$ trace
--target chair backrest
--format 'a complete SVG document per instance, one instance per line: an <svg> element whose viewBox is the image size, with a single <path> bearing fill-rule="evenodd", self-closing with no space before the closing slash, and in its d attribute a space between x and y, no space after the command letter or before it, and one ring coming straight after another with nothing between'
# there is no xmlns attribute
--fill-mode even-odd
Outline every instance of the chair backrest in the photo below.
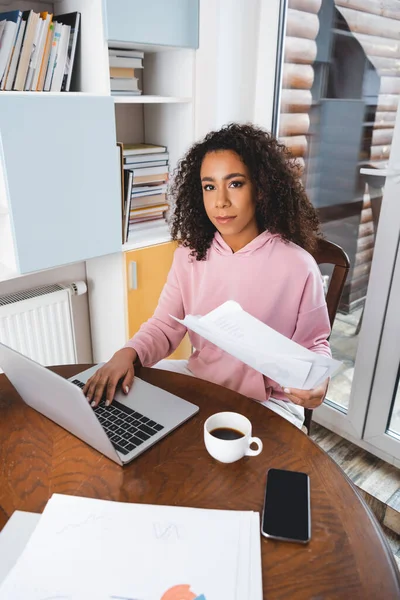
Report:
<svg viewBox="0 0 400 600"><path fill-rule="evenodd" d="M333 270L326 295L326 300L331 328L333 325L350 266L350 262L348 257L344 250L339 246L325 239L319 238L313 256L318 265L325 264L333 265ZM310 435L310 429L313 410L305 408L305 419L304 423Z"/></svg>
<svg viewBox="0 0 400 600"><path fill-rule="evenodd" d="M326 299L331 328L333 325L350 266L350 262L348 257L344 250L336 244L327 240L320 238L317 243L317 247L312 254L318 265L325 264L333 265L333 270L326 295Z"/></svg>

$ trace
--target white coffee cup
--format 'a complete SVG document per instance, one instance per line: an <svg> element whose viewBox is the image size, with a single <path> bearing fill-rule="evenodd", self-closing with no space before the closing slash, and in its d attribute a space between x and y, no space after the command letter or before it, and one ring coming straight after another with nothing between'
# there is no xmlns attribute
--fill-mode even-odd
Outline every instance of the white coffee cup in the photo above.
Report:
<svg viewBox="0 0 400 600"><path fill-rule="evenodd" d="M232 412L221 412L213 415L208 418L204 425L204 439L206 448L210 455L217 460L223 463L231 463L240 459L245 456L257 456L262 452L263 446L262 441L256 437L251 437L252 429L251 422L244 416L240 414ZM233 430L243 435L235 439L221 439L212 434L214 430ZM254 443L259 447L255 451L249 447ZM230 433L221 431L218 433Z"/></svg>

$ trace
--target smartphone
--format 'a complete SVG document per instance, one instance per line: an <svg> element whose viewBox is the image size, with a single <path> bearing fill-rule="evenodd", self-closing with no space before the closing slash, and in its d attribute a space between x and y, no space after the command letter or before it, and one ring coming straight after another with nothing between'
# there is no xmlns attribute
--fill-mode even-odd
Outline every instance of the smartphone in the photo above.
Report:
<svg viewBox="0 0 400 600"><path fill-rule="evenodd" d="M270 468L267 474L267 479L262 519L262 535L266 537L284 541L307 543L311 538L310 491L309 477L306 473Z"/></svg>

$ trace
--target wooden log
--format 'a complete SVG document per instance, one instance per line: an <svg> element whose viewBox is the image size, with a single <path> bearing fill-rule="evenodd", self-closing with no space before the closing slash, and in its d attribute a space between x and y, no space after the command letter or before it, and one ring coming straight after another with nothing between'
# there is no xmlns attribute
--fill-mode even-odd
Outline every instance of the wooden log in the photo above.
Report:
<svg viewBox="0 0 400 600"><path fill-rule="evenodd" d="M353 33L362 46L368 57L373 56L378 56L392 58L400 58L400 44L399 40L382 37L357 33Z"/></svg>
<svg viewBox="0 0 400 600"><path fill-rule="evenodd" d="M296 112L294 113L308 112L309 109L312 103L312 96L309 90L294 90L283 89L281 93L281 112Z"/></svg>
<svg viewBox="0 0 400 600"><path fill-rule="evenodd" d="M360 238L357 241L357 252L362 252L369 249L374 248L375 237L372 233L372 235Z"/></svg>
<svg viewBox="0 0 400 600"><path fill-rule="evenodd" d="M384 37L399 40L400 38L400 28L397 20L360 11L337 6L338 9L346 21L349 27L352 32Z"/></svg>
<svg viewBox="0 0 400 600"><path fill-rule="evenodd" d="M335 0L336 6L345 7L359 11L370 13L399 20L400 19L399 6L398 0Z"/></svg>
<svg viewBox="0 0 400 600"><path fill-rule="evenodd" d="M298 157L305 157L307 150L307 141L305 136L292 136L290 137L280 137L279 140L280 142L289 148L293 156Z"/></svg>
<svg viewBox="0 0 400 600"><path fill-rule="evenodd" d="M285 62L304 64L313 64L317 54L317 46L315 41L296 37L285 36L285 47L284 56Z"/></svg>
<svg viewBox="0 0 400 600"><path fill-rule="evenodd" d="M372 135L372 145L375 146L382 145L391 144L393 136L393 133L394 129L392 128L390 129L374 129Z"/></svg>
<svg viewBox="0 0 400 600"><path fill-rule="evenodd" d="M300 10L311 13L318 14L321 6L322 0L288 0L288 7L294 9Z"/></svg>
<svg viewBox="0 0 400 600"><path fill-rule="evenodd" d="M400 59L383 57L369 56L368 57L378 72L379 75L382 76L395 78L400 77Z"/></svg>
<svg viewBox="0 0 400 600"><path fill-rule="evenodd" d="M381 128L394 127L396 119L396 112L392 112L384 111L386 112L376 111L375 118L374 129Z"/></svg>
<svg viewBox="0 0 400 600"><path fill-rule="evenodd" d="M400 77L381 77L380 93L383 94L396 94L394 95L400 94Z"/></svg>
<svg viewBox="0 0 400 600"><path fill-rule="evenodd" d="M365 193L364 195L363 204L362 210L364 210L368 208L371 208L371 201L369 193Z"/></svg>
<svg viewBox="0 0 400 600"><path fill-rule="evenodd" d="M372 209L370 208L364 208L361 212L360 224L361 223L365 223L369 222L373 220L372 213Z"/></svg>
<svg viewBox="0 0 400 600"><path fill-rule="evenodd" d="M371 262L373 255L373 248L372 248L359 252L357 252L354 265L357 266L364 263L369 262Z"/></svg>
<svg viewBox="0 0 400 600"><path fill-rule="evenodd" d="M353 278L356 279L363 276L368 274L370 272L371 268L371 262L369 262L355 267L353 271Z"/></svg>
<svg viewBox="0 0 400 600"><path fill-rule="evenodd" d="M350 312L356 308L362 306L363 299L366 297L367 289L368 289L367 284L367 283L369 279L369 275L368 275L364 278L361 279L366 282L365 286L359 291L354 292L356 293L351 292L349 296L349 310ZM353 283L352 285L352 290L353 288Z"/></svg>
<svg viewBox="0 0 400 600"><path fill-rule="evenodd" d="M374 234L374 230L373 223L369 222L365 224L361 224L359 227L358 237L360 238L370 236Z"/></svg>
<svg viewBox="0 0 400 600"><path fill-rule="evenodd" d="M371 160L382 160L389 159L391 146L390 144L386 145L372 145L370 150L370 154Z"/></svg>
<svg viewBox="0 0 400 600"><path fill-rule="evenodd" d="M300 64L285 63L283 67L282 78L282 88L290 88L306 90L311 89L314 79L314 71L313 66Z"/></svg>
<svg viewBox="0 0 400 600"><path fill-rule="evenodd" d="M377 111L388 111L393 112L397 111L397 107L399 102L399 97L396 95L380 94L378 98Z"/></svg>
<svg viewBox="0 0 400 600"><path fill-rule="evenodd" d="M305 134L308 132L310 125L310 119L308 113L281 113L279 119L279 135L282 136L300 135Z"/></svg>
<svg viewBox="0 0 400 600"><path fill-rule="evenodd" d="M319 19L317 15L310 13L289 8L287 14L286 35L289 36L309 39L314 41L317 36L319 29Z"/></svg>

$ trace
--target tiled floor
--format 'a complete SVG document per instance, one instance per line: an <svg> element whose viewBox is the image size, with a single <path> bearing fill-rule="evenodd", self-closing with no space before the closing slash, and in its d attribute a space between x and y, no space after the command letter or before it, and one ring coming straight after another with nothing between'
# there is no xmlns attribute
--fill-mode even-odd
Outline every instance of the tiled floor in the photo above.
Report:
<svg viewBox="0 0 400 600"><path fill-rule="evenodd" d="M381 524L384 531L394 552L396 560L400 569L400 470L358 447L314 422L311 429L311 438L324 450L328 453L350 478L357 487Z"/></svg>
<svg viewBox="0 0 400 600"><path fill-rule="evenodd" d="M396 534L386 527L382 525L382 528L388 541L399 569L400 569L400 536Z"/></svg>

